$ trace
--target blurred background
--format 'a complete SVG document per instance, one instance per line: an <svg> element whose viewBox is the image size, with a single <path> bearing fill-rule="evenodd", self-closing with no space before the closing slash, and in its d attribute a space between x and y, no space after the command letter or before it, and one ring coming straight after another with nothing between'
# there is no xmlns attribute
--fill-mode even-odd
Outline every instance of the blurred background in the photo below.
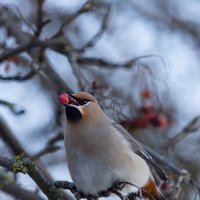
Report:
<svg viewBox="0 0 200 200"><path fill-rule="evenodd" d="M169 177L169 183L160 183L160 187L168 199L199 199L200 138L199 132L200 124L200 19L200 2L196 0L167 1L129 0L124 1L116 0L91 0L87 1L75 0L61 0L57 1L47 0L1 0L0 7L0 155L11 157L25 151L38 165L42 165L43 171L50 179L71 181L67 168L63 138L63 124L64 112L57 99L58 95L62 92L70 92L87 91L95 95L105 112L113 119L122 125L135 137L158 155L152 155L166 171ZM14 176L0 167L0 180L4 186L0 187L0 198L5 200L22 199L14 193L5 186L9 179L18 186L39 195L43 199L47 199L28 175L18 174ZM113 199L119 198L113 195Z"/></svg>

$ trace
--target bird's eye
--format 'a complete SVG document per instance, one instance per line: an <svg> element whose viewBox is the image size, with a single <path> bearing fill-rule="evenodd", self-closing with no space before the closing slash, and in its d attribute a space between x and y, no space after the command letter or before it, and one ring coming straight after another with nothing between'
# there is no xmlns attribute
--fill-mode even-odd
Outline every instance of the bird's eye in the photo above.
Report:
<svg viewBox="0 0 200 200"><path fill-rule="evenodd" d="M84 105L88 103L90 100L85 99L82 99L78 100L78 101L80 105Z"/></svg>
<svg viewBox="0 0 200 200"><path fill-rule="evenodd" d="M76 99L76 102L80 105L84 105L91 101L92 100L84 99L80 99L72 95L71 96L75 101Z"/></svg>

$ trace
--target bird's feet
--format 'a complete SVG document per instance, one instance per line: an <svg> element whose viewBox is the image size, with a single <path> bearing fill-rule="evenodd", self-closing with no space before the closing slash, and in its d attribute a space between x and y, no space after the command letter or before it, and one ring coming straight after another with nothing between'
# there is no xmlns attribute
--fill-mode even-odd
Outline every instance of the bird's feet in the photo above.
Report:
<svg viewBox="0 0 200 200"><path fill-rule="evenodd" d="M79 191L78 190L74 184L70 182L66 181L55 181L53 185L58 188L66 189L70 190L73 195L74 195L75 199L80 200L82 198L89 200L97 200L98 198L97 196L91 195L86 195Z"/></svg>
<svg viewBox="0 0 200 200"><path fill-rule="evenodd" d="M57 188L67 189L71 191L71 192L77 200L79 200L82 198L89 200L98 200L98 198L105 197L109 197L111 194L112 193L116 195L122 200L129 200L134 198L130 198L128 197L130 196L125 196L119 192L122 190L128 185L136 186L128 182L123 182L117 181L106 191L101 192L97 195L96 196L92 195L86 195L79 191L78 190L74 184L70 182L66 181L57 181L52 184ZM138 187L138 193L136 194L132 194L132 197L135 196L137 196L141 198L142 200L141 191Z"/></svg>
<svg viewBox="0 0 200 200"><path fill-rule="evenodd" d="M144 199L142 197L142 189L137 189L139 190L135 193L131 193L126 197L130 200L132 200L137 198L138 196L140 199L140 200Z"/></svg>
<svg viewBox="0 0 200 200"><path fill-rule="evenodd" d="M119 181L115 182L111 188L111 191L121 198L122 200L126 199L131 200L137 198L135 197L140 197L138 198L142 199L142 189L137 186L136 185L129 182L122 181ZM135 193L132 193L127 196L126 197L122 195L119 191L123 190L127 185L132 186L138 189L139 190Z"/></svg>
<svg viewBox="0 0 200 200"><path fill-rule="evenodd" d="M116 190L120 190L124 189L124 187L128 184L125 182L116 181L111 188Z"/></svg>

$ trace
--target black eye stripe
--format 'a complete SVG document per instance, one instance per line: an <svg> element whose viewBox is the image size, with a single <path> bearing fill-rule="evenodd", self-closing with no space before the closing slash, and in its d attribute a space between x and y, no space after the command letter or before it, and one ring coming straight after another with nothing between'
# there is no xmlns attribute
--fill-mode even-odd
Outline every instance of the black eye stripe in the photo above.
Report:
<svg viewBox="0 0 200 200"><path fill-rule="evenodd" d="M86 104L91 100L83 99L79 99L78 102L81 106L82 105Z"/></svg>
<svg viewBox="0 0 200 200"><path fill-rule="evenodd" d="M84 105L88 103L88 102L92 100L84 99L79 99L75 97L72 95L70 96L77 101L80 105Z"/></svg>

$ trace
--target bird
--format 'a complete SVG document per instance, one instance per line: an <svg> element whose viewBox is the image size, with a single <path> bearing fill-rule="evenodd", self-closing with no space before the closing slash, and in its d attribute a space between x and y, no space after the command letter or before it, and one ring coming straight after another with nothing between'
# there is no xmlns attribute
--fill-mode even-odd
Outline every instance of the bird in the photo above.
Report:
<svg viewBox="0 0 200 200"><path fill-rule="evenodd" d="M97 197L102 192L106 191L113 186L114 183L125 182L131 183L132 185L126 186L122 191L122 195L132 196L129 194L137 194L140 190L142 198L153 200L165 200L165 197L161 193L156 185L154 178L152 174L152 168L158 174L161 180L167 181L167 175L161 168L144 149L140 143L135 139L120 125L107 116L98 103L98 102L94 96L85 92L78 92L73 94L63 93L59 95L59 101L65 108L65 126L64 141L66 150L66 154L69 171L74 184L78 190L85 195L90 195Z"/></svg>

